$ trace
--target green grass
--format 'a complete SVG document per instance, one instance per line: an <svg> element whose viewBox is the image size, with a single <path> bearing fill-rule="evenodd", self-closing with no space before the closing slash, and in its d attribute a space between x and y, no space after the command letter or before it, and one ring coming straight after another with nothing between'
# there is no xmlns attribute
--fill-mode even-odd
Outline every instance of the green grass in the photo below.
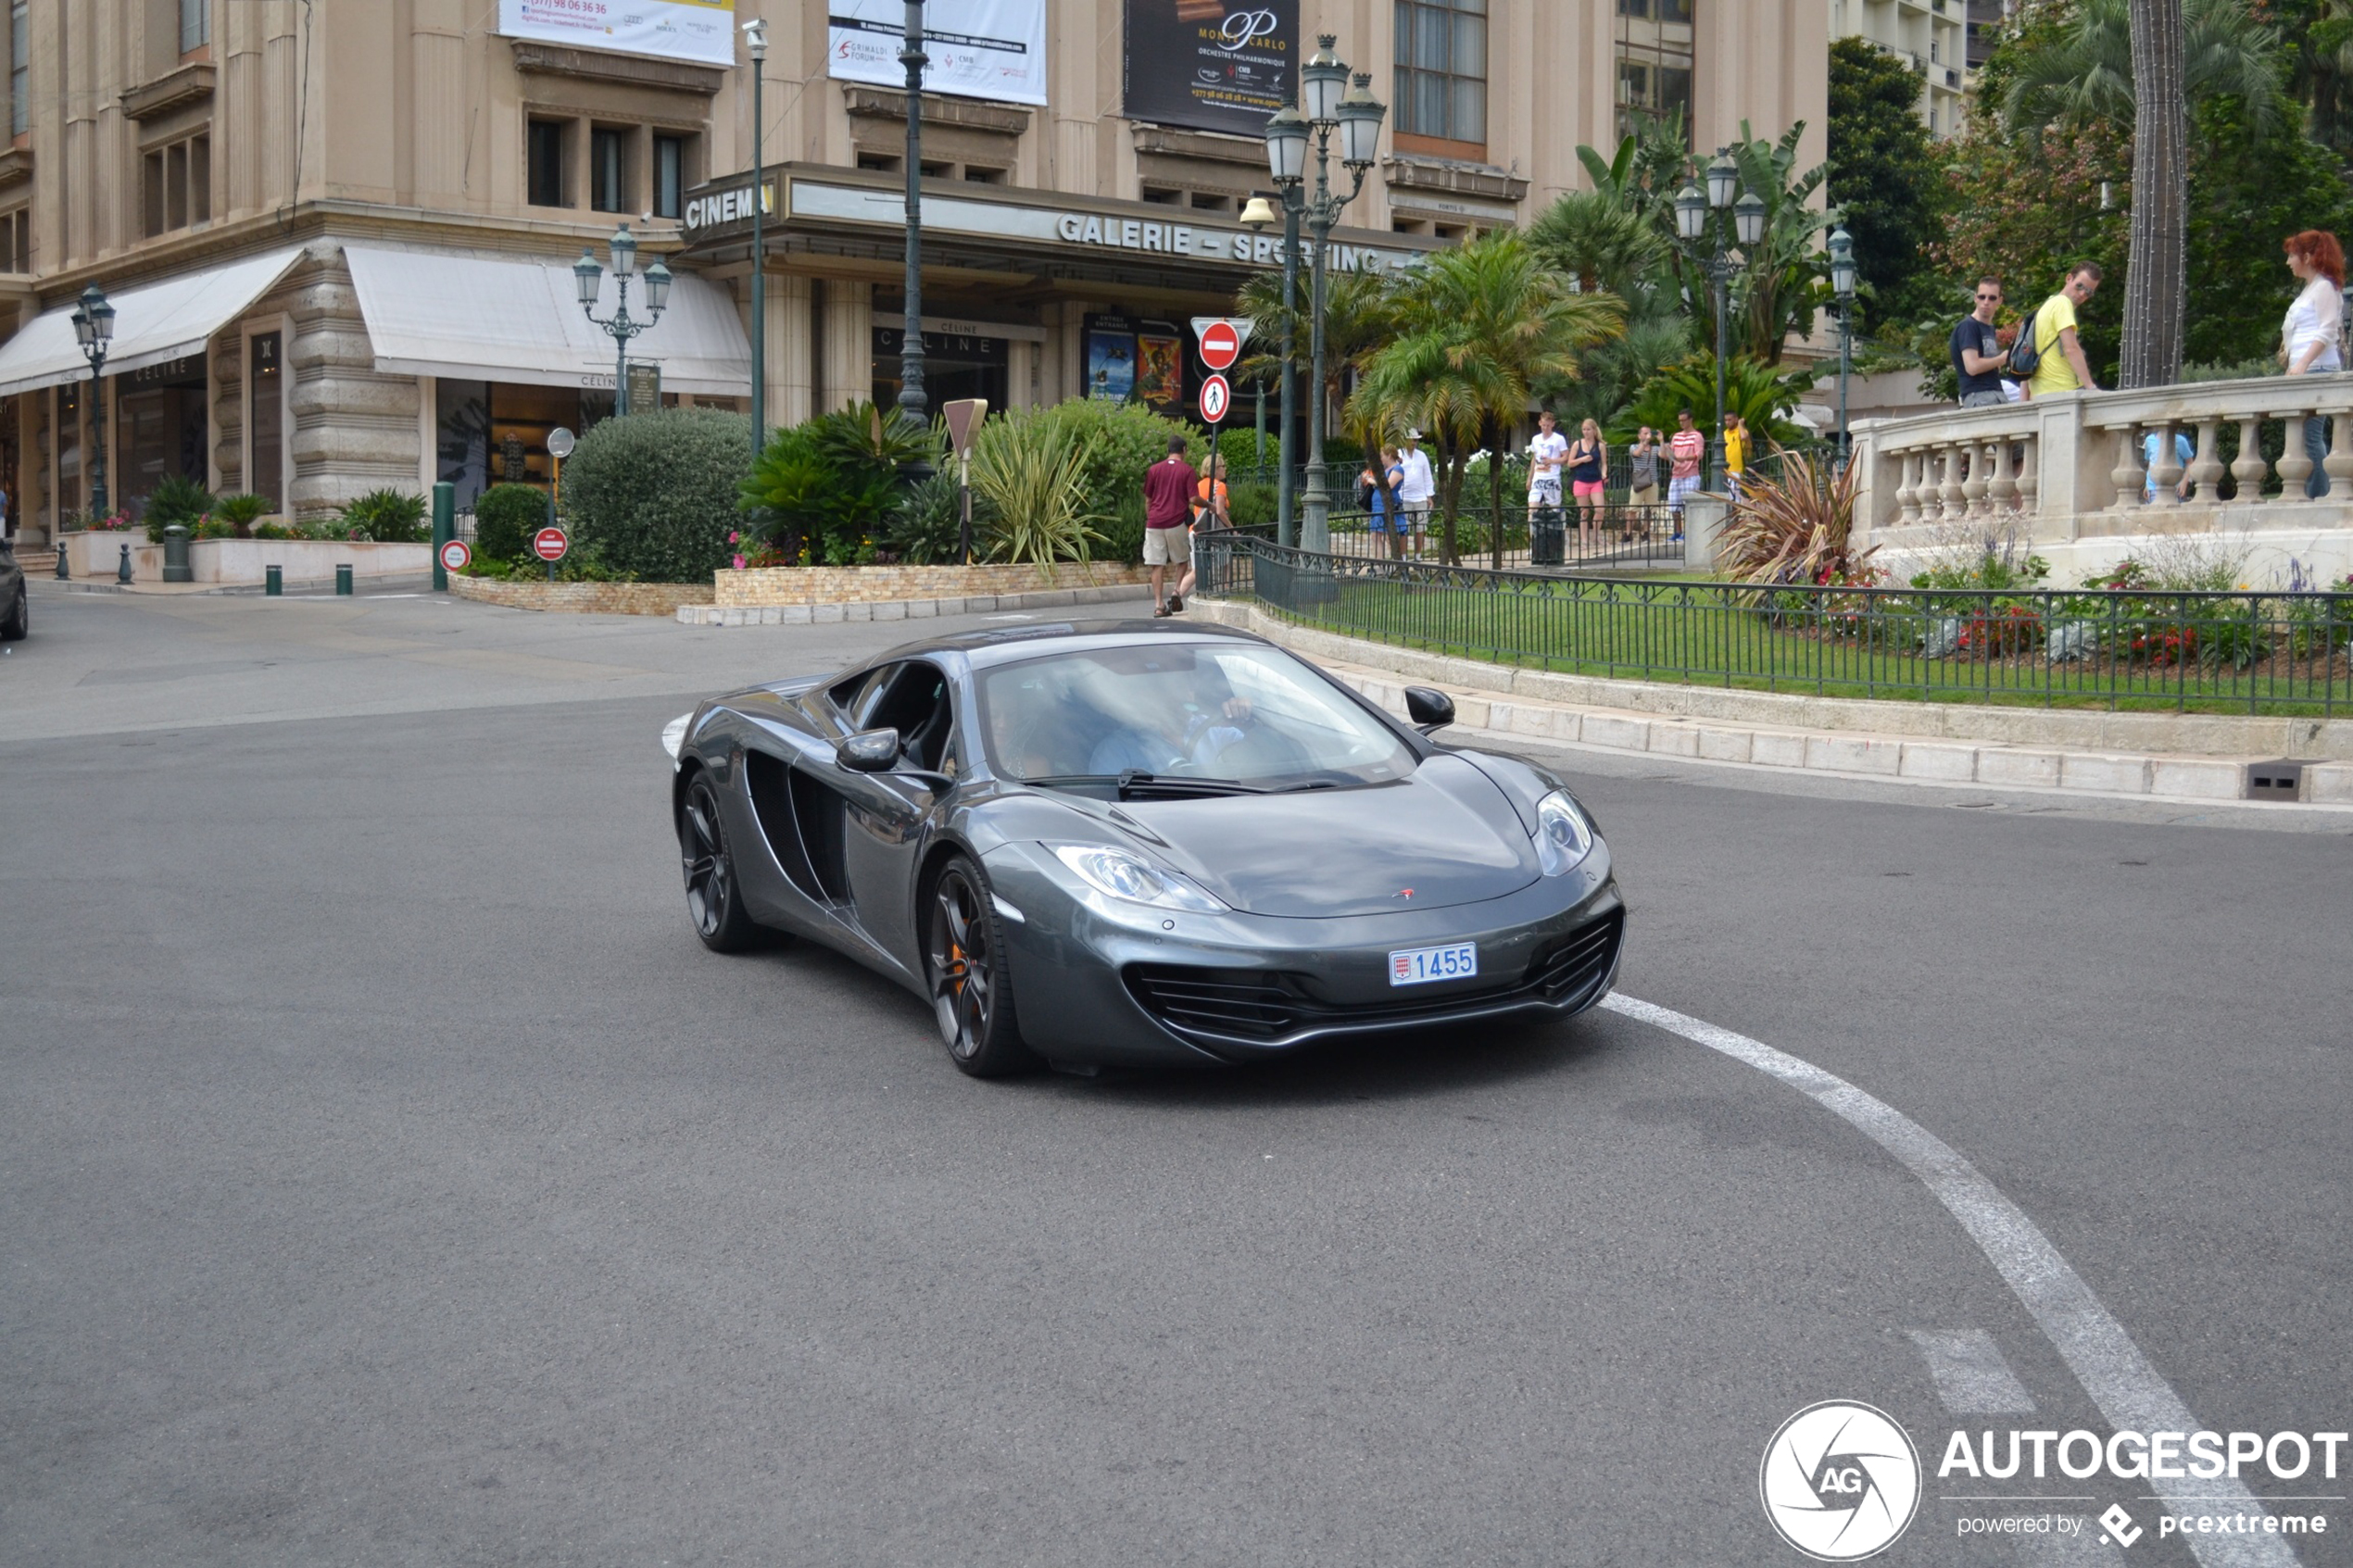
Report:
<svg viewBox="0 0 2353 1568"><path fill-rule="evenodd" d="M2030 707L2301 716L2353 711L2353 684L2343 652L2353 627L2335 622L2334 657L2291 659L2286 627L2271 627L2238 665L2223 659L2168 663L2096 652L2087 659L2054 662L2032 644L1996 657L1924 657L1920 644L1933 622L1984 611L1993 597L1881 600L1869 639L1813 630L1806 614L1778 617L1762 612L1743 591L1718 583L1529 580L1520 591L1498 593L1342 577L1331 599L1273 611L1295 622L1401 646L1579 675L1832 696ZM2253 642L2247 621L2120 614L2097 622L2112 643L2134 633L2156 639L2186 624L2199 627L2209 646ZM1794 605L1820 602L1792 595Z"/></svg>

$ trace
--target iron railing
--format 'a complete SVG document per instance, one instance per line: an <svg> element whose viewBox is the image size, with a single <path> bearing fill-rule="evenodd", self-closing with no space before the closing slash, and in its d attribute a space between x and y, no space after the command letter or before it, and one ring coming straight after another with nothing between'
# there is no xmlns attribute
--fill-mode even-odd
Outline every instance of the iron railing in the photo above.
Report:
<svg viewBox="0 0 2353 1568"><path fill-rule="evenodd" d="M1582 514L1572 504L1547 509L1509 503L1503 507L1504 568L1536 571L1634 569L1680 563L1684 557L1680 532L1665 502L1639 506L1620 493ZM1437 559L1441 553L1443 517L1433 508L1418 534L1405 538L1398 529L1374 528L1375 515L1362 510L1334 511L1329 521L1333 554L1363 558ZM1458 510L1455 528L1458 557L1465 564L1492 564L1494 541L1489 507L1466 503Z"/></svg>
<svg viewBox="0 0 2353 1568"><path fill-rule="evenodd" d="M1928 590L1801 584L1780 586L1538 574L1307 553L1236 533L1205 563L1205 592L1251 597L1292 621L1375 641L1574 673L1847 696L2329 716L2353 707L2353 591L2251 592Z"/></svg>

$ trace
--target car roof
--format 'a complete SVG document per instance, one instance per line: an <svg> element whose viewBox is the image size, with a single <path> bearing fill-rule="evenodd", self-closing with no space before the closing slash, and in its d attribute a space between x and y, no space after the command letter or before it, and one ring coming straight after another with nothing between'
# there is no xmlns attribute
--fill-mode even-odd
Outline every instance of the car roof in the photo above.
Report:
<svg viewBox="0 0 2353 1568"><path fill-rule="evenodd" d="M1171 624L1163 621L1137 619L1047 621L948 634L903 645L865 662L868 668L900 659L937 654L959 654L975 670L1038 656L1045 652L1085 651L1166 640L1232 640L1264 644L1265 640L1249 633L1213 624L1193 623Z"/></svg>

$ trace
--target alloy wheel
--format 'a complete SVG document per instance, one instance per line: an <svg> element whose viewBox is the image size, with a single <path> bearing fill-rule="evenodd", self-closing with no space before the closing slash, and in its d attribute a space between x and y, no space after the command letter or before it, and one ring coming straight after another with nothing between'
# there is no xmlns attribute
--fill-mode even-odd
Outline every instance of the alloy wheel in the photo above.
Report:
<svg viewBox="0 0 2353 1568"><path fill-rule="evenodd" d="M978 891L962 867L952 867L940 877L934 899L928 949L931 987L943 1040L957 1059L970 1060L988 1043L994 999L995 964L989 943L989 922Z"/></svg>

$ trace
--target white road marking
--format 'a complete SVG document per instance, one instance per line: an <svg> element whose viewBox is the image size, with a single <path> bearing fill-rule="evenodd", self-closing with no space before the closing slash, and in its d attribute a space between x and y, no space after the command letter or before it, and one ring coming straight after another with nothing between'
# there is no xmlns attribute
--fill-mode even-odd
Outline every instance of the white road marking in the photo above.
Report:
<svg viewBox="0 0 2353 1568"><path fill-rule="evenodd" d="M2010 1369L1989 1335L1983 1330L1936 1331L1917 1329L1906 1331L1926 1361L1942 1403L1955 1415L2032 1415L2036 1408L2030 1395Z"/></svg>
<svg viewBox="0 0 2353 1568"><path fill-rule="evenodd" d="M1919 1178L1969 1234L2046 1335L2113 1430L2195 1432L2203 1429L2185 1405L2040 1229L1957 1152L1893 1108L1827 1071L1754 1039L1655 1005L1614 993L1601 1006L1707 1047L1785 1082L1855 1125ZM2204 1568L2292 1568L2298 1561L2281 1537L2189 1535L2183 1537ZM2169 1504L2203 1513L2196 1503L2227 1497L2233 1512L2265 1512L2252 1492L2236 1481L2161 1481Z"/></svg>

